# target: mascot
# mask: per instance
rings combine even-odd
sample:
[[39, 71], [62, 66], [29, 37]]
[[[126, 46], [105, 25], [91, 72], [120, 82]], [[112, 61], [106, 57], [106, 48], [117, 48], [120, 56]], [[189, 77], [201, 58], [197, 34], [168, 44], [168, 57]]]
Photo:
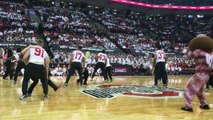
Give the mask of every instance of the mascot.
[[213, 60], [213, 56], [211, 55], [213, 50], [213, 42], [212, 38], [208, 37], [205, 35], [201, 34], [194, 38], [190, 41], [188, 50], [184, 50], [183, 53], [186, 53], [188, 57], [190, 57], [195, 60], [195, 74], [190, 78], [186, 87], [186, 89], [184, 92], [184, 100], [185, 106], [180, 108], [182, 110], [190, 112], [193, 112], [192, 103], [193, 100], [195, 96], [197, 96], [200, 102], [200, 108], [202, 109], [206, 109], [206, 110], [210, 109], [210, 108], [205, 98], [203, 93], [203, 89], [205, 85], [208, 81], [211, 73]]

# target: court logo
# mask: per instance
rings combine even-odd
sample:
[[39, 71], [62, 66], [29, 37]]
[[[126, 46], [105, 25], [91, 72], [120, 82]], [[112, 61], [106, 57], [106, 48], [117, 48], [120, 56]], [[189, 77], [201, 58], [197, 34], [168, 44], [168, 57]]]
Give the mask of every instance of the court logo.
[[126, 96], [135, 97], [152, 98], [166, 98], [164, 97], [171, 98], [178, 98], [182, 96], [183, 92], [183, 90], [181, 89], [173, 88], [169, 88], [165, 89], [161, 88], [158, 87], [158, 88], [144, 86], [134, 85], [98, 85], [83, 89], [79, 91], [90, 96], [97, 98], [114, 98], [118, 96]]

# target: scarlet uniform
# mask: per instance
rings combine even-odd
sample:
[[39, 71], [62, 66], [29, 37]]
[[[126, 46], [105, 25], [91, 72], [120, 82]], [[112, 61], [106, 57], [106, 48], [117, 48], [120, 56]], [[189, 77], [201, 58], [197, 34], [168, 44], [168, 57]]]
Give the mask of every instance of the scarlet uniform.
[[195, 96], [196, 94], [200, 102], [201, 106], [201, 107], [209, 104], [207, 102], [203, 94], [203, 89], [204, 85], [208, 82], [212, 67], [212, 65], [213, 57], [208, 53], [202, 50], [198, 49], [194, 51], [188, 51], [187, 53], [188, 57], [194, 58], [195, 62], [195, 74], [190, 78], [185, 91], [184, 94], [185, 109], [184, 107], [181, 109], [186, 110], [192, 110], [192, 101]]
[[71, 74], [72, 76], [75, 72], [76, 69], [79, 75], [79, 81], [81, 85], [83, 84], [82, 81], [83, 77], [82, 79], [82, 61], [84, 58], [84, 53], [80, 50], [75, 50], [74, 52], [73, 50], [72, 57], [72, 63], [68, 71], [68, 75], [67, 76], [65, 84], [64, 82], [64, 87], [68, 86], [68, 83], [71, 77]]
[[155, 81], [154, 85], [157, 86], [159, 78], [160, 79], [162, 79], [164, 86], [166, 86], [168, 81], [168, 79], [167, 75], [165, 61], [166, 63], [166, 55], [164, 51], [162, 50], [157, 50], [156, 53], [156, 65], [154, 66], [155, 68], [154, 73]]
[[107, 57], [107, 55], [103, 52], [105, 52], [104, 49], [102, 53], [98, 53], [97, 58], [97, 64], [95, 66], [94, 72], [93, 72], [91, 80], [92, 79], [93, 79], [95, 75], [95, 74], [99, 68], [101, 69], [103, 77], [104, 77], [104, 80], [107, 80], [105, 70], [106, 65], [105, 64]]

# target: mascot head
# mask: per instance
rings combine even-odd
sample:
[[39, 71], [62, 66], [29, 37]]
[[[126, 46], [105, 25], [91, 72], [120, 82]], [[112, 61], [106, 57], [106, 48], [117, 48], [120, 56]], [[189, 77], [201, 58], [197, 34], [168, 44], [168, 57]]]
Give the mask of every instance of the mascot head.
[[197, 49], [200, 49], [205, 51], [209, 53], [211, 53], [213, 50], [213, 39], [203, 34], [201, 34], [197, 36], [190, 41], [189, 46], [189, 50], [193, 51]]

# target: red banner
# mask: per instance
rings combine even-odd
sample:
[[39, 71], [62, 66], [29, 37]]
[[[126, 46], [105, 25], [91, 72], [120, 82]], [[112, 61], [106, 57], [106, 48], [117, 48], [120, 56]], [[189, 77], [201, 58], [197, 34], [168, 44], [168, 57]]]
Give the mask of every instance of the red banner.
[[181, 6], [165, 5], [160, 5], [150, 4], [138, 2], [136, 2], [129, 0], [110, 0], [112, 1], [121, 3], [134, 5], [139, 6], [141, 6], [151, 8], [153, 8], [157, 9], [155, 8], [162, 9], [172, 9], [187, 10], [213, 10], [213, 6]]

